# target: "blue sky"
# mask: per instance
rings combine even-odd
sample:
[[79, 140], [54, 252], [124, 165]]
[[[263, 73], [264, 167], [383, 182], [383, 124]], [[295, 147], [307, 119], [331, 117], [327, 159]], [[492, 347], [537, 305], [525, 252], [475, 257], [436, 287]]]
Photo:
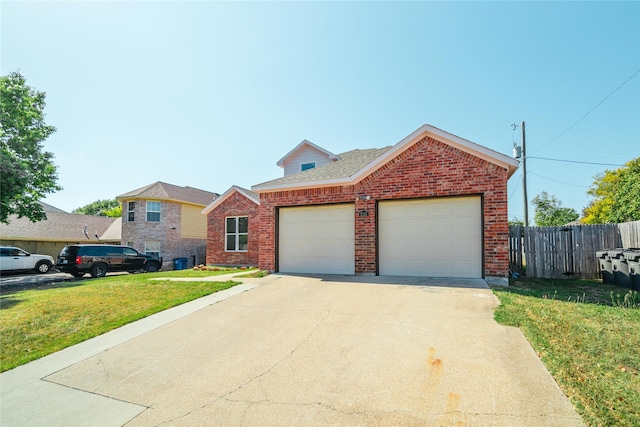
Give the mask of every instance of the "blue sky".
[[[159, 180], [222, 193], [233, 184], [248, 187], [283, 175], [276, 162], [305, 138], [333, 152], [392, 145], [426, 123], [511, 156], [514, 141], [520, 144], [520, 129], [513, 130], [510, 124], [525, 121], [528, 156], [618, 165], [640, 156], [640, 72], [629, 80], [640, 68], [640, 2], [179, 2], [56, 2], [2, 1], [1, 6], [1, 74], [19, 70], [30, 85], [47, 94], [47, 121], [59, 130], [44, 143], [46, 150], [54, 153], [62, 189], [44, 201], [68, 211], [99, 199], [108, 199]], [[579, 212], [588, 204], [587, 190], [596, 174], [616, 166], [567, 163], [530, 158], [527, 162], [529, 199], [545, 190]], [[519, 170], [509, 181], [509, 217], [523, 217], [522, 174]]]

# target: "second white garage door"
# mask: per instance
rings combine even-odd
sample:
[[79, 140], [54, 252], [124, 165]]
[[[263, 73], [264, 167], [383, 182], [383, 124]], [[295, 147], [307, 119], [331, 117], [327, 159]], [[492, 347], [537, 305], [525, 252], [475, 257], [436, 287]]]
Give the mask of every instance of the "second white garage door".
[[379, 274], [384, 275], [441, 277], [482, 278], [482, 236], [481, 203], [480, 197], [462, 197], [460, 198], [446, 198], [380, 202], [378, 214], [379, 238]]
[[279, 212], [279, 258], [279, 272], [300, 273], [347, 274], [355, 274], [354, 253], [354, 204], [341, 204], [337, 205], [281, 208]]

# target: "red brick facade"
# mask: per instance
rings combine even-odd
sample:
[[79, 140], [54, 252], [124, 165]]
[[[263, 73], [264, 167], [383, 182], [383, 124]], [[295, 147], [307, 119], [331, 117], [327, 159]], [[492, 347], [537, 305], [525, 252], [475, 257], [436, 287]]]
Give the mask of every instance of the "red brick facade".
[[[207, 264], [212, 265], [257, 266], [259, 245], [258, 239], [259, 233], [259, 205], [238, 192], [236, 191], [218, 205], [207, 216]], [[229, 252], [225, 251], [225, 221], [228, 216], [248, 216], [248, 250], [245, 252]]]
[[[507, 188], [508, 170], [429, 137], [425, 137], [356, 184], [351, 185], [284, 191], [264, 192], [260, 194], [260, 219], [259, 234], [260, 248], [259, 265], [261, 269], [276, 270], [276, 207], [355, 202], [355, 274], [376, 274], [376, 205], [378, 201], [398, 199], [472, 195], [482, 196], [483, 228], [483, 272], [485, 277], [506, 277], [508, 273], [508, 231]], [[356, 200], [357, 196], [367, 195], [372, 198], [368, 201]], [[367, 210], [368, 216], [359, 216], [361, 210]]]

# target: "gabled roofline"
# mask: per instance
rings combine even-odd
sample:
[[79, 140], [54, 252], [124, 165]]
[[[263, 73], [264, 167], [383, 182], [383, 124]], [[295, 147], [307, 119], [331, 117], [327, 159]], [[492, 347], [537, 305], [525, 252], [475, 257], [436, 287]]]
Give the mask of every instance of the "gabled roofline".
[[201, 211], [201, 214], [206, 215], [227, 199], [234, 193], [237, 192], [244, 196], [252, 202], [258, 205], [260, 204], [260, 201], [254, 197], [244, 188], [234, 185], [227, 190], [227, 191], [217, 198]]
[[131, 196], [129, 197], [118, 197], [115, 199], [121, 203], [130, 200], [136, 200], [155, 201], [170, 202], [179, 204], [183, 205], [200, 206], [206, 206], [203, 204], [174, 198], [166, 197], [160, 197], [138, 196]]
[[302, 147], [306, 145], [315, 149], [325, 154], [332, 160], [338, 160], [339, 156], [305, 139], [300, 143], [293, 149], [280, 159], [277, 163], [277, 166], [284, 167], [284, 163], [288, 157], [292, 155], [295, 152]]
[[287, 184], [281, 184], [261, 186], [253, 186], [252, 190], [259, 193], [286, 190], [291, 190], [342, 185], [354, 185], [359, 182], [425, 137], [433, 137], [463, 151], [506, 169], [510, 178], [519, 166], [519, 162], [506, 155], [459, 137], [427, 124], [425, 124], [403, 139], [382, 155], [374, 160], [350, 177], [336, 179]]

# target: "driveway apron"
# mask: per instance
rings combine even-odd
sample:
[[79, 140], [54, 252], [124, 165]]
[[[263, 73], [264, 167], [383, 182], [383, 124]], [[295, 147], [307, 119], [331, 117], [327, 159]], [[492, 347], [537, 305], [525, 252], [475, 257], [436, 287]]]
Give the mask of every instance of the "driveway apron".
[[[255, 281], [260, 286], [206, 307], [50, 373], [42, 379], [48, 386], [108, 401], [121, 402], [134, 412], [124, 416], [126, 426], [261, 425], [486, 425], [504, 426], [521, 425], [559, 426], [582, 425], [580, 418], [518, 329], [502, 326], [493, 321], [493, 311], [499, 302], [483, 281], [334, 277], [309, 277], [274, 275]], [[122, 425], [123, 420], [102, 411], [91, 420], [92, 425]], [[51, 425], [73, 425], [73, 419], [57, 419], [52, 407]], [[60, 404], [73, 405], [85, 402], [76, 399]], [[25, 401], [24, 405], [43, 404]]]

